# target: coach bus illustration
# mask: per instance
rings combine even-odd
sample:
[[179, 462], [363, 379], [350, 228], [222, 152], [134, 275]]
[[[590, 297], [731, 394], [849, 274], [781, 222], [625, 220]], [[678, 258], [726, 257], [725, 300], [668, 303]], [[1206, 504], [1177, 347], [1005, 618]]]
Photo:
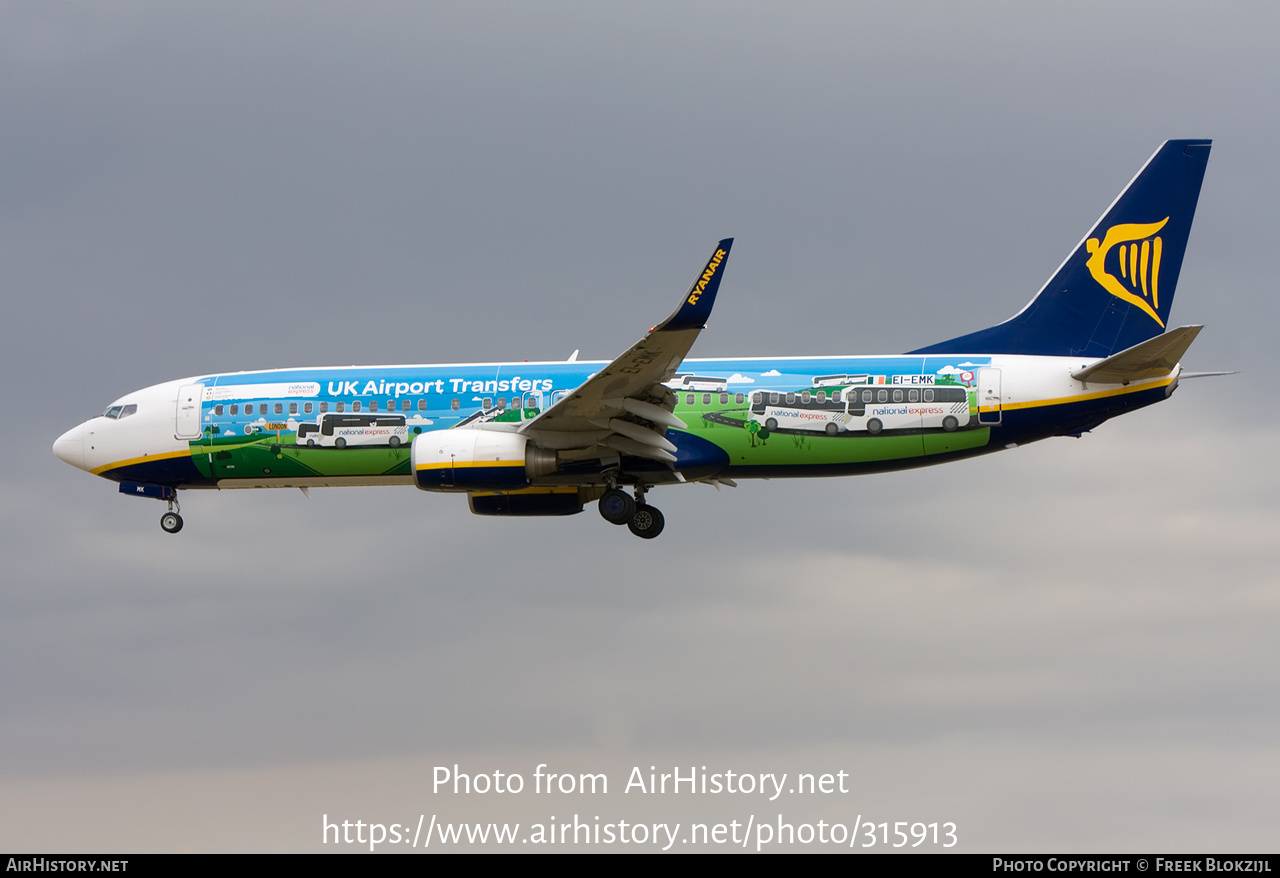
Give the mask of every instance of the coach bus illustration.
[[300, 445], [342, 448], [349, 446], [384, 446], [398, 447], [407, 440], [408, 430], [405, 417], [399, 414], [359, 413], [327, 413], [320, 415], [316, 423], [298, 423], [296, 443]]
[[970, 397], [967, 388], [960, 386], [907, 387], [879, 385], [865, 385], [841, 389], [794, 392], [756, 391], [752, 396], [751, 417], [770, 430], [821, 432], [833, 436], [846, 432], [862, 432], [876, 436], [887, 430], [940, 429], [949, 433], [971, 423]]

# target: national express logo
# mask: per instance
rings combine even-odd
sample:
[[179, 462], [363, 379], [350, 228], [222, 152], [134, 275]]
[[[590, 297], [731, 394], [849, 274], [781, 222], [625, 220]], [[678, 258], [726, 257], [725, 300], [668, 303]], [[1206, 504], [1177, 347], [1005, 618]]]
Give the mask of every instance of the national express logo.
[[[1141, 309], [1164, 328], [1164, 324], [1157, 313], [1159, 306], [1159, 279], [1162, 251], [1162, 238], [1156, 235], [1168, 221], [1167, 217], [1159, 222], [1146, 224], [1129, 223], [1116, 225], [1107, 230], [1102, 240], [1091, 238], [1086, 241], [1086, 249], [1091, 254], [1086, 265], [1094, 279], [1111, 294]], [[1115, 251], [1111, 272], [1107, 266], [1109, 254]]]

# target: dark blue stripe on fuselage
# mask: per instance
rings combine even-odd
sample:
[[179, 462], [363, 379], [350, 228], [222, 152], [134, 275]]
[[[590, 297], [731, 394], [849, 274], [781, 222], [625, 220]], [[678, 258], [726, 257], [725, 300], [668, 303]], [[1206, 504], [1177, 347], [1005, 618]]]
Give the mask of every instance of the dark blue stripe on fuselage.
[[204, 476], [199, 472], [190, 456], [181, 456], [133, 464], [101, 472], [101, 477], [118, 482], [126, 481], [186, 488], [211, 487], [215, 486], [215, 481]]

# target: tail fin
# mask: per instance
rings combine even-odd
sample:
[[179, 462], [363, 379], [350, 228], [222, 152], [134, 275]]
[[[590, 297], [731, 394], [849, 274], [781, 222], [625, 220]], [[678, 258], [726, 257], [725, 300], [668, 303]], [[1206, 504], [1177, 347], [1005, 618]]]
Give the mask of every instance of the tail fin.
[[1168, 140], [1158, 149], [1028, 305], [1010, 319], [995, 326], [910, 352], [914, 354], [985, 353], [1105, 357], [1163, 333], [1169, 314], [1211, 146], [1211, 140]]

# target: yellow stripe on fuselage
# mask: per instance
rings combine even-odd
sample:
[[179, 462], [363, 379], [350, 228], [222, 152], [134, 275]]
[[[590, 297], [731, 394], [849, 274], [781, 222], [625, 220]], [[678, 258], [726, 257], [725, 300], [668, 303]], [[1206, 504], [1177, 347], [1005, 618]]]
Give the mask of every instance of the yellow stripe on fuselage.
[[1175, 378], [1171, 377], [1138, 386], [1124, 387], [1066, 397], [1021, 402], [1003, 403], [999, 406], [979, 406], [979, 412], [985, 412], [1051, 406], [1086, 401], [1165, 387], [1172, 383]]
[[177, 451], [147, 455], [140, 457], [127, 459], [98, 467], [89, 470], [90, 474], [100, 475], [108, 471], [144, 463], [190, 456], [190, 448]]

